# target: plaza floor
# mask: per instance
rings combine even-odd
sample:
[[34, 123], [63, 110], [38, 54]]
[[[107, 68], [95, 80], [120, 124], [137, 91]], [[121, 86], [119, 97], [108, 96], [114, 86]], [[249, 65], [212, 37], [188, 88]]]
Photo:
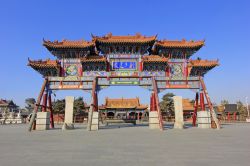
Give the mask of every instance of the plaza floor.
[[120, 126], [120, 129], [116, 126], [104, 127], [100, 130], [95, 132], [89, 132], [84, 129], [87, 127], [79, 124], [75, 130], [63, 131], [58, 128], [53, 130], [45, 131], [39, 131], [27, 132], [28, 125], [0, 125], [0, 166], [44, 166], [48, 165], [55, 166], [72, 166], [76, 165], [80, 166], [110, 166], [117, 165], [121, 166], [125, 165], [130, 166], [158, 166], [156, 165], [166, 166], [234, 166], [238, 165], [243, 166], [250, 166], [250, 124], [243, 123], [241, 124], [225, 124], [221, 130], [189, 128], [183, 130], [173, 129], [168, 129], [164, 131], [151, 130], [146, 126]]

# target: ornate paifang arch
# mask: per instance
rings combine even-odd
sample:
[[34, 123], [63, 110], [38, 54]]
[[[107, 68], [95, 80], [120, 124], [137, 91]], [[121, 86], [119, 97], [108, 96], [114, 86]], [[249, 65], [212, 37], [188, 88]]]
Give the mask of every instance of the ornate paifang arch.
[[[218, 60], [214, 61], [204, 60], [199, 59], [195, 60], [188, 59], [204, 45], [204, 41], [189, 41], [183, 40], [179, 41], [161, 40], [156, 39], [157, 36], [144, 36], [140, 34], [124, 36], [115, 36], [110, 34], [100, 37], [94, 35], [92, 41], [73, 41], [65, 40], [52, 42], [44, 39], [44, 45], [58, 60], [39, 60], [35, 61], [29, 60], [28, 65], [41, 74], [45, 80], [38, 97], [30, 125], [29, 130], [31, 130], [35, 119], [35, 115], [41, 105], [42, 97], [52, 90], [82, 90], [92, 93], [91, 111], [95, 112], [98, 104], [98, 100], [97, 93], [102, 89], [112, 86], [124, 85], [139, 86], [152, 91], [151, 99], [155, 106], [151, 108], [158, 112], [159, 125], [162, 130], [163, 126], [159, 104], [158, 93], [167, 89], [195, 89], [200, 90], [205, 97], [208, 106], [210, 110], [213, 121], [218, 129], [220, 127], [210, 99], [207, 92], [203, 78], [206, 73], [213, 68], [219, 65]], [[47, 100], [45, 95], [42, 106], [47, 108]], [[203, 99], [200, 105], [204, 104]], [[119, 51], [115, 48], [119, 47]]]

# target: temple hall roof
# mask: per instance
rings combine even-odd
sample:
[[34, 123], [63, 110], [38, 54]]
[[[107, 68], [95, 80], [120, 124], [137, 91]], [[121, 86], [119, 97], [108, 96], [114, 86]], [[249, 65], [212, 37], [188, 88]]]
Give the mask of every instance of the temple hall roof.
[[16, 107], [16, 104], [11, 100], [0, 99], [0, 107]]
[[147, 109], [148, 107], [149, 106], [145, 105], [140, 104], [139, 98], [128, 98], [130, 99], [124, 98], [120, 98], [114, 99], [106, 98], [105, 100], [105, 104], [99, 109], [117, 109], [121, 108], [132, 109]]

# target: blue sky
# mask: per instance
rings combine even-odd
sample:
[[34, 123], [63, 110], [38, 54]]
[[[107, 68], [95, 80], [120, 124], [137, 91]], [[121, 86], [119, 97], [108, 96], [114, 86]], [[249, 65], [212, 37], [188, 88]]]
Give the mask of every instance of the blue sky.
[[[134, 34], [138, 31], [144, 35], [153, 35], [158, 34], [158, 39], [178, 39], [197, 40], [206, 39], [206, 45], [191, 58], [201, 57], [203, 59], [219, 59], [220, 66], [211, 71], [206, 75], [205, 79], [209, 93], [213, 101], [219, 103], [222, 99], [226, 99], [232, 102], [239, 100], [245, 101], [245, 97], [250, 95], [250, 90], [249, 86], [250, 78], [250, 30], [250, 1], [211, 0], [170, 1], [164, 0], [129, 0], [123, 1], [111, 0], [103, 1], [99, 0], [85, 1], [67, 1], [45, 0], [27, 1], [1, 0], [0, 5], [0, 72], [1, 76], [0, 87], [0, 98], [8, 99], [12, 99], [19, 105], [24, 106], [24, 100], [28, 97], [37, 97], [43, 80], [41, 76], [30, 68], [26, 66], [28, 57], [32, 59], [39, 59], [54, 58], [42, 45], [42, 39], [57, 40], [67, 39], [76, 40], [80, 39], [91, 40], [90, 34], [101, 35], [111, 32], [115, 35], [121, 35]], [[106, 96], [113, 97], [134, 97], [139, 96], [144, 104], [149, 102], [149, 93], [148, 91], [138, 87], [111, 87], [100, 92], [100, 102], [101, 104]], [[86, 101], [89, 101], [90, 95], [84, 92], [63, 91], [65, 92], [58, 92], [57, 99], [68, 95], [83, 96]], [[194, 92], [189, 91], [173, 91], [178, 95], [182, 95], [185, 97], [194, 97]], [[160, 96], [169, 91], [165, 90]]]

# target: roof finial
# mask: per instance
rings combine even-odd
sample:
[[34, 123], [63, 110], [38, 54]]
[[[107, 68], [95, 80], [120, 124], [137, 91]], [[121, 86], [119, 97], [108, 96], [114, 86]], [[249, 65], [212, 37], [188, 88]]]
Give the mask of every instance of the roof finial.
[[110, 37], [108, 38], [112, 37], [112, 33], [110, 31], [107, 35], [107, 37]]

